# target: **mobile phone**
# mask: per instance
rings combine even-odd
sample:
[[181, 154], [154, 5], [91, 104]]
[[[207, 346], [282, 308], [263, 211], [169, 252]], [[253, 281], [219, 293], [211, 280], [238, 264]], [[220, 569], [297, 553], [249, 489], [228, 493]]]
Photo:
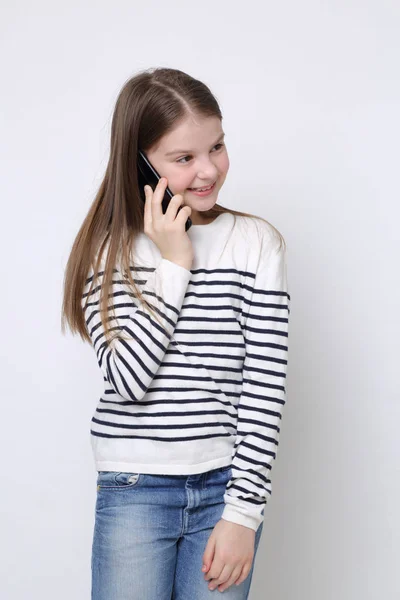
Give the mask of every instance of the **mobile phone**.
[[[144, 186], [149, 184], [153, 191], [154, 191], [161, 177], [147, 158], [143, 151], [139, 150], [138, 153], [137, 162], [138, 180], [140, 193], [142, 201], [145, 202], [145, 195]], [[162, 201], [162, 210], [165, 215], [169, 202], [174, 195], [167, 185], [165, 190], [164, 197]], [[191, 217], [188, 217], [184, 227], [186, 232], [192, 225]], [[183, 207], [184, 206], [179, 206], [178, 213]]]

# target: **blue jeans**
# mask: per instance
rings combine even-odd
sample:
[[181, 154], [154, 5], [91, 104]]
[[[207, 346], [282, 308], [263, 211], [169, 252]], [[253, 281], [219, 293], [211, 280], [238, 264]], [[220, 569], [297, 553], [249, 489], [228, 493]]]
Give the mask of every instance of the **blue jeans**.
[[[223, 495], [231, 475], [231, 465], [199, 474], [187, 475], [156, 475], [120, 472], [98, 472], [97, 495], [92, 552], [92, 600], [208, 600], [221, 596], [218, 588], [212, 591], [208, 589], [209, 581], [205, 581], [202, 569], [202, 558], [209, 538], [216, 523], [220, 520], [224, 507]], [[223, 592], [223, 600], [244, 600], [248, 598], [256, 554], [263, 527], [262, 522], [256, 532], [253, 564], [247, 577], [238, 587], [234, 583]]]

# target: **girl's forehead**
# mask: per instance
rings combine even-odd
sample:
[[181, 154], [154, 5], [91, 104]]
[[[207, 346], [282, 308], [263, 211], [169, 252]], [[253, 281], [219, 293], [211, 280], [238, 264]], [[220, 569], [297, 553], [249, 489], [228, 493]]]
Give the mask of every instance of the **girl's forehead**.
[[221, 123], [217, 117], [207, 117], [200, 121], [191, 119], [187, 119], [165, 134], [160, 140], [158, 146], [159, 152], [170, 154], [191, 151], [195, 151], [197, 146], [199, 150], [203, 145], [207, 146], [217, 141], [223, 134]]

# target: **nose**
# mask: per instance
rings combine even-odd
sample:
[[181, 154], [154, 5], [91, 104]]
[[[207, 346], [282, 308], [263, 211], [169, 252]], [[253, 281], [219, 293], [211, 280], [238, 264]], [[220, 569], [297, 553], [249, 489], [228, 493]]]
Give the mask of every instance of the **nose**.
[[205, 158], [200, 164], [198, 170], [197, 176], [199, 180], [213, 181], [217, 178], [218, 170], [214, 163], [209, 158]]

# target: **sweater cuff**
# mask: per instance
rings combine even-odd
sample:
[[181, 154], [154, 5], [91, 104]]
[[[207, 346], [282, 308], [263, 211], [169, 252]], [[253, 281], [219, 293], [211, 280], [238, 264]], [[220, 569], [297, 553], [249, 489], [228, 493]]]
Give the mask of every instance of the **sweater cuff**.
[[163, 298], [164, 302], [167, 302], [180, 309], [191, 277], [191, 271], [182, 266], [167, 259], [162, 258], [156, 270], [160, 277], [157, 277], [155, 284], [155, 291]]
[[237, 508], [230, 504], [226, 504], [223, 511], [221, 518], [228, 521], [251, 528], [256, 532], [263, 521], [263, 515], [257, 516], [253, 516], [248, 514], [244, 514], [242, 509]]
[[173, 271], [177, 272], [180, 270], [186, 271], [187, 273], [191, 275], [191, 270], [186, 268], [181, 265], [163, 257], [162, 256], [160, 263], [160, 264], [163, 263], [164, 268], [170, 270], [172, 273]]

